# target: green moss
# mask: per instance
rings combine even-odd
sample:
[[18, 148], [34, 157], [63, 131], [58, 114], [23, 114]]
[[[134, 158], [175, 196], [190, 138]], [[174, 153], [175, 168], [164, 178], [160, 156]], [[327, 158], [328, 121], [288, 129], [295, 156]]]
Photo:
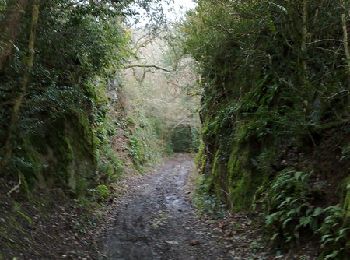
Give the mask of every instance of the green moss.
[[[94, 151], [92, 132], [88, 122], [83, 116], [77, 117], [79, 118], [73, 116], [70, 120], [63, 118], [57, 120], [49, 130], [49, 135], [42, 141], [46, 143], [46, 152], [39, 155], [41, 164], [47, 165], [38, 175], [38, 179], [43, 187], [42, 183], [49, 187], [56, 186], [67, 189], [71, 191], [78, 196], [85, 194], [94, 176], [96, 165]], [[35, 147], [35, 143], [31, 145]], [[39, 150], [43, 150], [42, 146]]]
[[213, 217], [223, 217], [225, 213], [225, 205], [210, 191], [210, 187], [212, 182], [212, 177], [210, 176], [199, 175], [196, 180], [196, 188], [194, 193], [193, 200], [194, 205], [199, 212], [200, 213], [208, 214], [212, 216]]
[[345, 183], [344, 187], [345, 189], [345, 194], [344, 203], [343, 203], [345, 211], [346, 217], [350, 219], [350, 177], [349, 177], [345, 180], [344, 184]]
[[[197, 164], [200, 172], [204, 173], [206, 165], [209, 163], [211, 167], [210, 177], [206, 178], [210, 185], [210, 190], [229, 205], [232, 210], [251, 210], [256, 194], [267, 181], [272, 172], [271, 166], [276, 154], [273, 146], [263, 146], [257, 139], [254, 134], [250, 134], [250, 130], [255, 123], [243, 120], [239, 122], [233, 127], [231, 117], [235, 111], [235, 106], [229, 106], [221, 111], [216, 118], [207, 118], [206, 122], [203, 127], [203, 143], [200, 147], [197, 157]], [[209, 151], [204, 150], [207, 145]], [[209, 155], [214, 153], [214, 157]]]
[[228, 193], [227, 192], [228, 187], [227, 184], [227, 169], [226, 164], [224, 160], [223, 161], [221, 155], [221, 151], [219, 148], [216, 153], [214, 158], [212, 170], [211, 174], [213, 183], [212, 183], [215, 194], [222, 200], [226, 202], [227, 202], [228, 198], [227, 197]]
[[14, 169], [18, 175], [21, 180], [22, 185], [20, 186], [22, 194], [29, 196], [30, 190], [33, 188], [36, 181], [42, 170], [42, 163], [40, 155], [35, 149], [31, 142], [29, 138], [23, 139], [22, 148], [20, 153], [20, 157], [13, 157]]
[[232, 150], [229, 159], [225, 158], [221, 153], [220, 148], [216, 153], [213, 165], [212, 175], [216, 194], [225, 199], [231, 209], [238, 211], [251, 209], [256, 193], [260, 188], [268, 179], [269, 174], [268, 167], [268, 160], [261, 160], [267, 165], [264, 165], [264, 172], [258, 170], [258, 167], [252, 163], [253, 159], [252, 150], [249, 146], [241, 147], [237, 142], [232, 146]]
[[201, 143], [198, 150], [197, 154], [195, 158], [195, 163], [197, 166], [198, 170], [200, 173], [204, 173], [206, 164], [206, 157], [205, 148], [205, 144], [206, 143], [202, 142]]
[[228, 164], [228, 169], [229, 179], [228, 177], [229, 188], [230, 204], [233, 210], [245, 210], [250, 208], [253, 200], [253, 197], [257, 188], [254, 184], [252, 177], [252, 173], [248, 164], [249, 158], [249, 150], [247, 149], [238, 151], [238, 149], [234, 148], [230, 156]]
[[67, 177], [66, 181], [68, 186], [72, 191], [76, 191], [76, 176], [74, 164], [74, 154], [72, 146], [71, 141], [66, 135], [63, 140], [63, 147], [65, 148], [64, 157], [65, 157], [64, 160], [66, 168], [66, 173]]

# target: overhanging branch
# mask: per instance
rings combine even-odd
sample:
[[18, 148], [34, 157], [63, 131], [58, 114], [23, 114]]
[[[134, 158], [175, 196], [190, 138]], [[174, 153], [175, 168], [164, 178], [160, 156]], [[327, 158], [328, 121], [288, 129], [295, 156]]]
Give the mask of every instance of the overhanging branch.
[[124, 69], [137, 68], [151, 68], [164, 71], [169, 73], [172, 72], [172, 71], [165, 68], [159, 67], [161, 66], [153, 65], [146, 65], [138, 64], [134, 64], [132, 65], [128, 65], [124, 67]]

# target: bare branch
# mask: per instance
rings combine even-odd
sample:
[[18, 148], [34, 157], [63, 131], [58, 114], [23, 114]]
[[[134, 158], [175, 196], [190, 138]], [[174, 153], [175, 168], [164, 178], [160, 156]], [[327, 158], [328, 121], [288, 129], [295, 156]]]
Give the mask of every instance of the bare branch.
[[124, 69], [137, 68], [151, 68], [164, 71], [169, 73], [172, 72], [171, 70], [164, 68], [161, 67], [156, 65], [149, 65], [135, 64], [131, 64], [133, 65], [128, 65], [124, 67]]

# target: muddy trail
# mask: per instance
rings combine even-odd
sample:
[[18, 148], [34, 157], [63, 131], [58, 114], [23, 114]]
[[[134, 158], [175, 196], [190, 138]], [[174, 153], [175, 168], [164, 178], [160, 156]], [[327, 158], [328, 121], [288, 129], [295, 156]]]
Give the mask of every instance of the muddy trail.
[[[127, 194], [119, 198], [111, 214], [112, 218], [111, 223], [103, 242], [104, 254], [107, 259], [144, 259], [177, 259], [181, 260], [194, 259], [264, 259], [263, 253], [256, 254], [250, 247], [252, 242], [244, 232], [224, 232], [225, 223], [199, 217], [192, 205], [190, 199], [193, 187], [188, 177], [194, 170], [193, 158], [188, 155], [178, 155], [167, 160], [150, 175], [145, 176], [129, 189]], [[250, 222], [244, 215], [238, 220], [243, 226], [243, 230], [249, 228]]]

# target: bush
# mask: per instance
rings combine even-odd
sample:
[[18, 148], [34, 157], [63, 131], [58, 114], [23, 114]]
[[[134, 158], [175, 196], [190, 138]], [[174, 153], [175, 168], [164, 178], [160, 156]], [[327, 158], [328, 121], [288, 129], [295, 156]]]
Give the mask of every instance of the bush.
[[95, 189], [95, 191], [96, 199], [99, 201], [104, 201], [108, 199], [110, 195], [110, 192], [107, 186], [103, 184], [98, 185]]
[[303, 233], [307, 239], [307, 235], [320, 238], [321, 256], [322, 259], [345, 259], [350, 253], [350, 229], [349, 220], [347, 219], [345, 210], [339, 206], [332, 206], [325, 208], [316, 207], [311, 204], [312, 200], [309, 178], [308, 174], [289, 169], [280, 173], [269, 188], [265, 202], [268, 210], [265, 223], [268, 231], [271, 236], [271, 241], [283, 247], [283, 246], [298, 243]]
[[338, 206], [331, 206], [324, 209], [324, 219], [321, 226], [319, 230], [317, 231], [321, 238], [321, 245], [322, 253], [321, 255], [322, 259], [346, 259], [350, 254], [350, 229], [349, 220], [346, 220], [346, 215], [344, 209]]
[[300, 237], [300, 233], [312, 235], [318, 230], [320, 217], [323, 212], [321, 208], [312, 206], [310, 202], [309, 175], [305, 173], [296, 171], [292, 169], [287, 169], [280, 173], [271, 185], [268, 191], [266, 199], [267, 213], [265, 224], [268, 231], [271, 235], [271, 241], [280, 245], [295, 243], [299, 241]]

